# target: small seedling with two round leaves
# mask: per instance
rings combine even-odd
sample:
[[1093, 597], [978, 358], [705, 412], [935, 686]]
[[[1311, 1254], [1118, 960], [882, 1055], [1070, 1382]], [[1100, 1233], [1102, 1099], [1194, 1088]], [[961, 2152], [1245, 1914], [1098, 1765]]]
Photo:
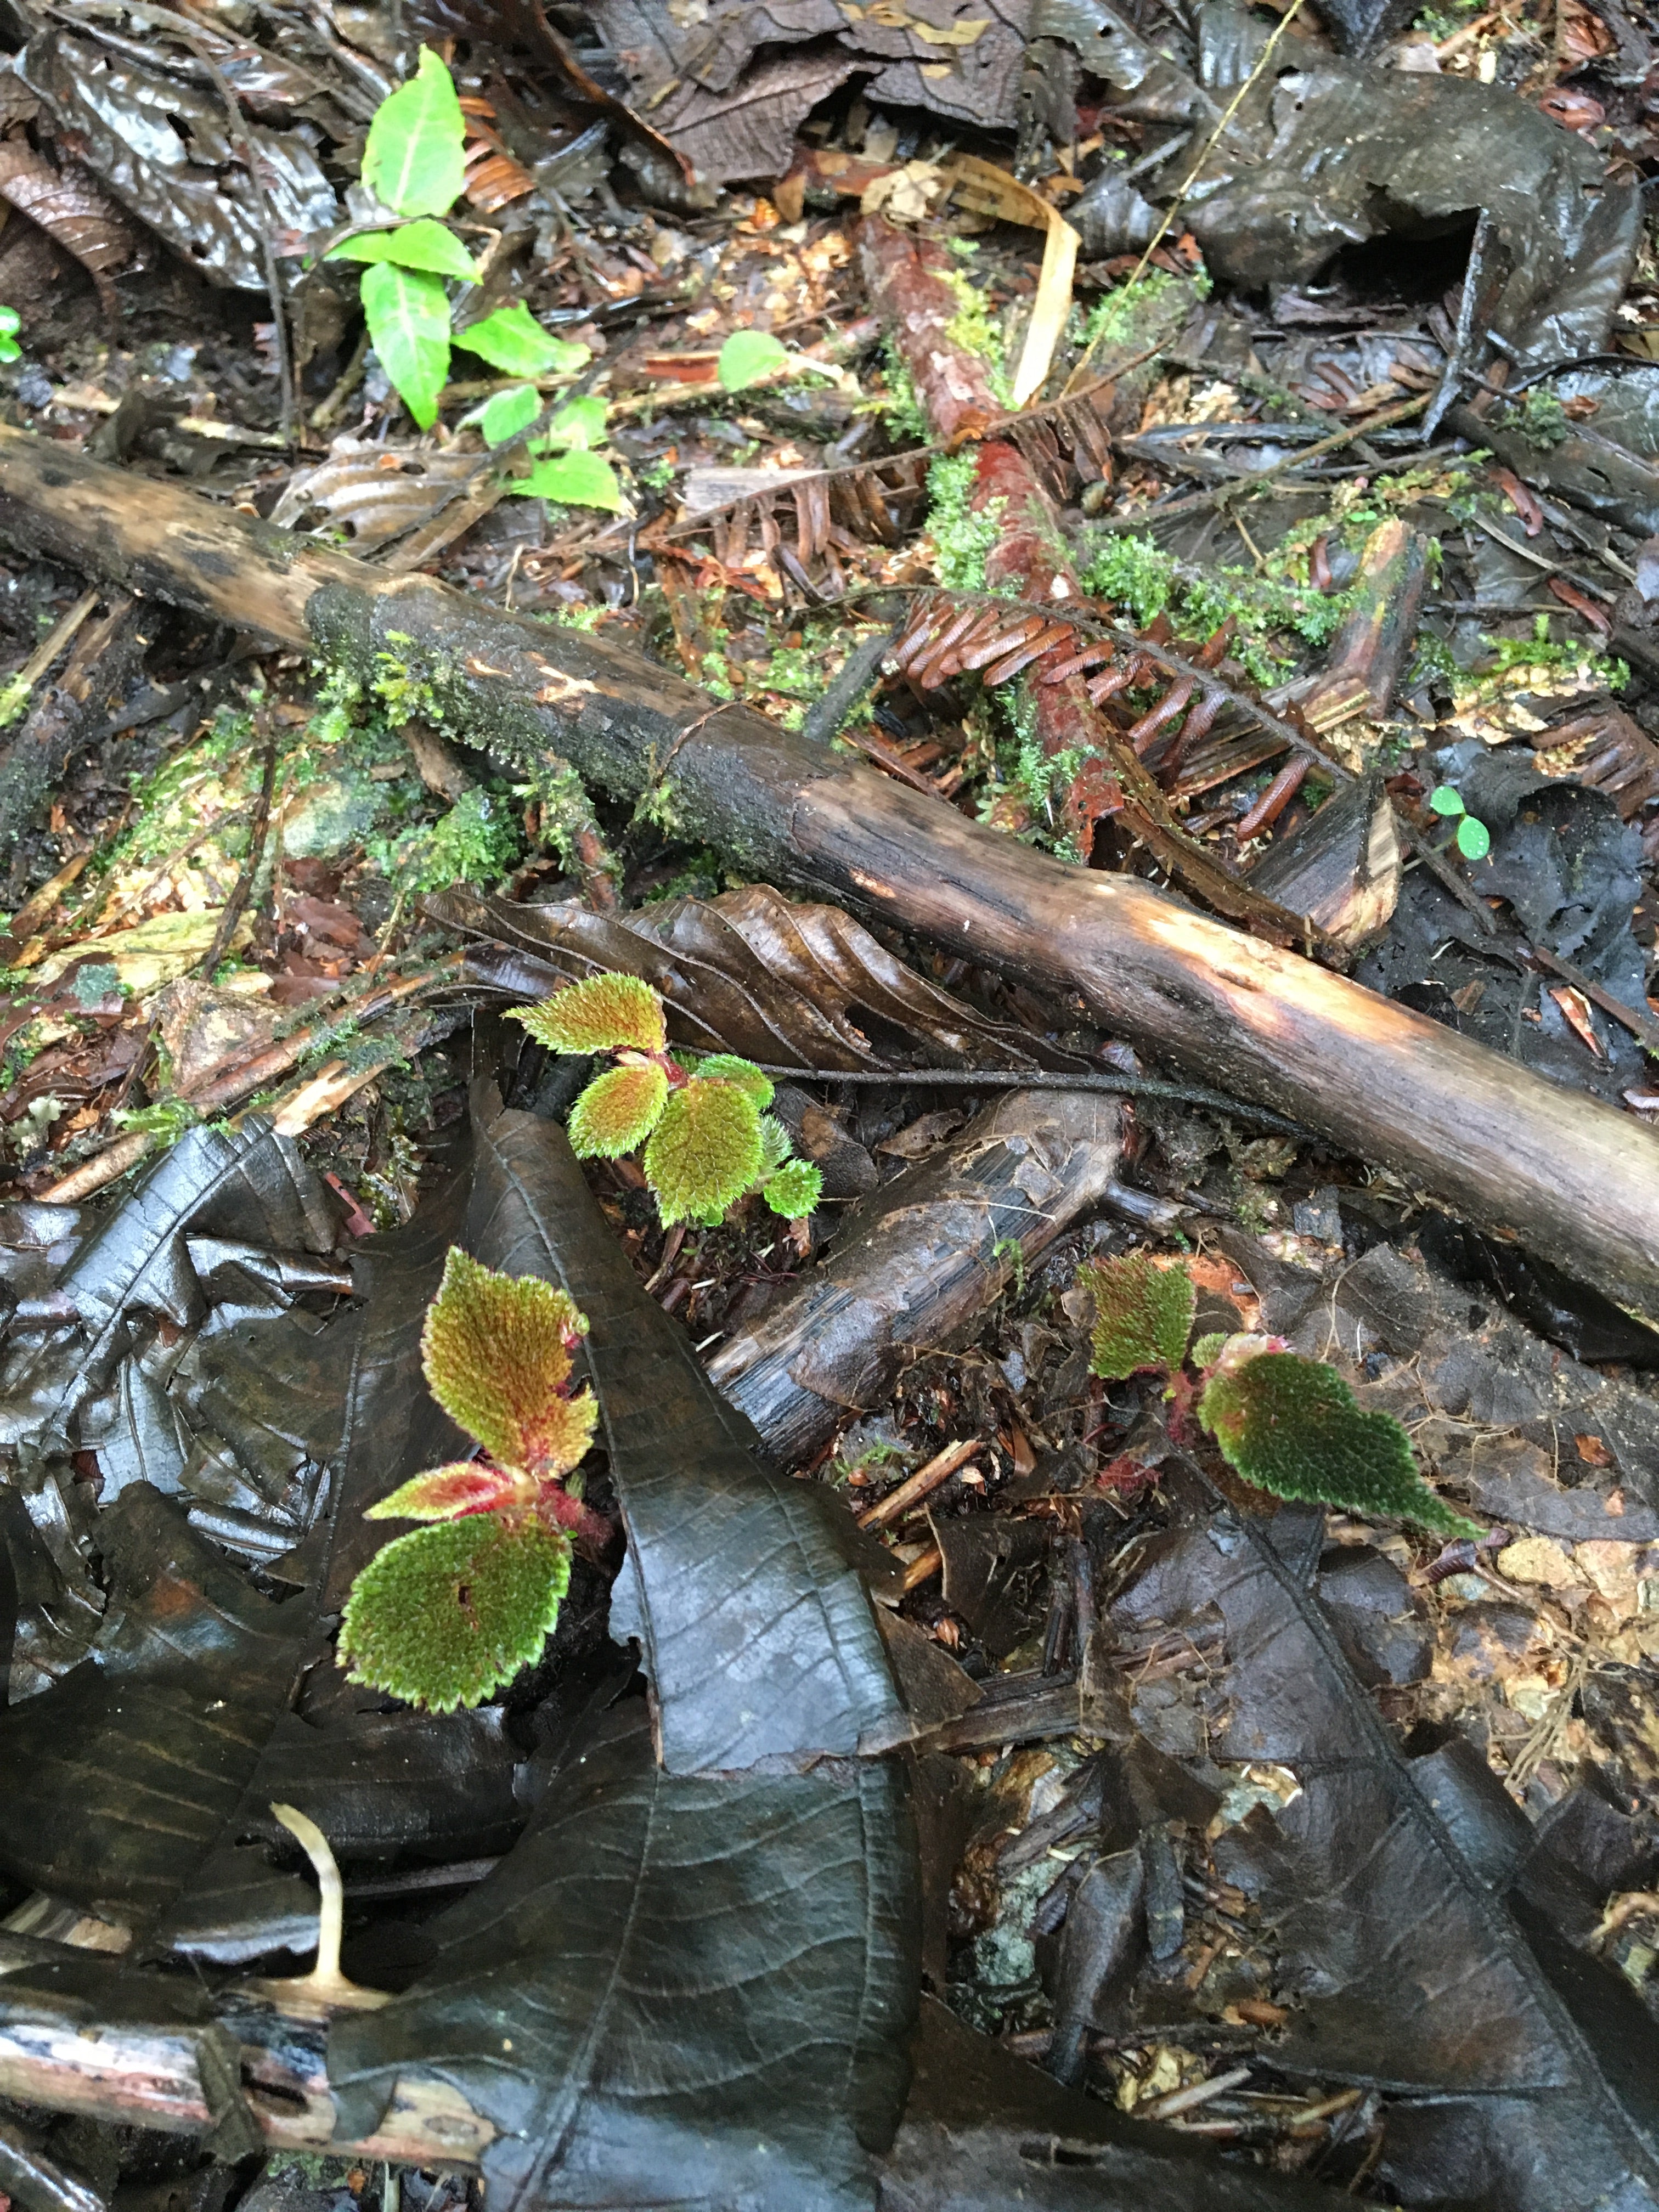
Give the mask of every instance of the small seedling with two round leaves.
[[592, 1442], [599, 1407], [590, 1391], [571, 1395], [572, 1354], [587, 1325], [567, 1294], [542, 1279], [499, 1274], [453, 1248], [422, 1334], [422, 1367], [434, 1400], [482, 1448], [482, 1456], [420, 1473], [368, 1510], [368, 1518], [401, 1518], [430, 1524], [388, 1543], [355, 1580], [344, 1610], [336, 1656], [353, 1679], [436, 1712], [476, 1705], [538, 1657], [568, 1586], [573, 1540], [603, 1550], [613, 1534], [608, 1522], [585, 1505], [579, 1466]]
[[795, 1220], [811, 1213], [820, 1200], [823, 1180], [817, 1167], [793, 1157], [787, 1130], [765, 1110], [773, 1100], [774, 1085], [755, 1064], [732, 1054], [714, 1054], [688, 1066], [669, 1053], [663, 1000], [642, 979], [617, 974], [592, 976], [514, 1015], [540, 1043], [562, 1054], [612, 1054], [617, 1064], [587, 1085], [572, 1109], [567, 1130], [573, 1150], [581, 1158], [617, 1158], [644, 1147], [641, 1165], [665, 1227], [680, 1221], [717, 1226], [737, 1200], [757, 1191], [775, 1213]]
[[1455, 842], [1459, 852], [1468, 860], [1486, 859], [1491, 849], [1491, 835], [1485, 823], [1468, 813], [1462, 798], [1454, 787], [1442, 783], [1429, 793], [1428, 805], [1437, 816], [1456, 822]]
[[1091, 1364], [1093, 1373], [1113, 1381], [1146, 1371], [1165, 1376], [1173, 1436], [1195, 1424], [1212, 1437], [1229, 1466], [1249, 1484], [1285, 1499], [1326, 1504], [1366, 1515], [1395, 1516], [1452, 1536], [1478, 1536], [1482, 1531], [1450, 1509], [1421, 1479], [1408, 1435], [1391, 1414], [1361, 1410], [1346, 1382], [1328, 1364], [1291, 1353], [1282, 1339], [1257, 1334], [1206, 1334], [1188, 1346], [1197, 1299], [1186, 1267], [1139, 1255], [1085, 1264], [1078, 1282], [1095, 1300]]

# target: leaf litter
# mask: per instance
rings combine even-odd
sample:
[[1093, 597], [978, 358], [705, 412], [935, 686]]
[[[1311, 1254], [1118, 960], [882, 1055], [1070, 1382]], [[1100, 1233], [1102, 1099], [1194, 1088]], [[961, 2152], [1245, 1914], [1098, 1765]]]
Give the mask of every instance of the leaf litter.
[[[1635, 2206], [1653, 2196], [1659, 1532], [1651, 1329], [1559, 1270], [1449, 1220], [1387, 1174], [1179, 1082], [1015, 979], [796, 896], [684, 833], [668, 775], [632, 817], [551, 756], [535, 776], [457, 727], [393, 653], [356, 686], [166, 606], [123, 607], [20, 546], [6, 552], [4, 1164], [6, 1759], [0, 2031], [7, 2191], [29, 2207], [190, 2184], [284, 2206], [462, 2203], [406, 2100], [434, 2097], [494, 2203], [704, 2202]], [[919, 795], [1099, 872], [1171, 877], [1207, 907], [1320, 943], [1332, 963], [1559, 1083], [1651, 1117], [1655, 458], [1646, 19], [1559, 0], [1540, 19], [1339, 8], [1249, 11], [629, 3], [582, 11], [289, 9], [261, 3], [219, 26], [150, 7], [26, 12], [0, 89], [0, 295], [17, 308], [8, 413], [45, 435], [656, 659], [866, 760]], [[581, 1506], [617, 1540], [567, 1547], [568, 1586], [483, 1703], [422, 1712], [337, 1667], [340, 1613], [382, 1539], [367, 1510], [438, 1469], [492, 1480], [421, 1378], [420, 1332], [453, 1253], [562, 1291], [591, 1323], [575, 1358], [599, 1411]], [[757, 1063], [820, 1206], [675, 1220], [637, 1146], [589, 1146], [581, 1039], [528, 1036], [498, 1013], [612, 975], [660, 994], [672, 1052]], [[1320, 1362], [1334, 1418], [1396, 1437], [1449, 1525], [1269, 1498], [1166, 1397], [1181, 1359], [1103, 1357], [1091, 1285], [1127, 1263], [1180, 1298], [1199, 1366], [1249, 1339], [1232, 1395]], [[44, 2054], [67, 2022], [184, 2041], [200, 2121], [143, 2151]], [[316, 1945], [316, 1893], [276, 1806], [313, 1820], [345, 1876], [347, 1973], [391, 2002], [301, 2031], [252, 1994]], [[918, 374], [902, 307], [924, 277], [939, 367]], [[236, 2086], [235, 2039], [297, 2104]]]

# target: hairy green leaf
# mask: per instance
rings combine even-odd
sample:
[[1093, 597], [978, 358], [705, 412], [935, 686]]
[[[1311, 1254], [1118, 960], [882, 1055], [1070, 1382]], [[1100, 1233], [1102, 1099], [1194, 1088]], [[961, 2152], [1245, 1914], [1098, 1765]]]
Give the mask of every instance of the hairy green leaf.
[[522, 300], [454, 331], [454, 343], [480, 356], [506, 375], [533, 377], [568, 373], [580, 367], [590, 357], [587, 347], [550, 335], [537, 324]]
[[792, 1157], [792, 1140], [789, 1131], [775, 1115], [763, 1115], [761, 1123], [762, 1152], [762, 1174], [767, 1175], [780, 1167]]
[[732, 1083], [696, 1077], [682, 1089], [673, 1092], [646, 1148], [643, 1164], [665, 1226], [690, 1216], [723, 1210], [754, 1184], [761, 1168], [762, 1147], [759, 1112], [751, 1097]]
[[670, 1093], [667, 1075], [659, 1065], [622, 1066], [600, 1076], [583, 1091], [570, 1115], [568, 1127], [568, 1140], [578, 1157], [615, 1158], [635, 1150], [646, 1140], [659, 1121]]
[[522, 1502], [517, 1494], [523, 1478], [478, 1462], [451, 1463], [413, 1477], [384, 1498], [365, 1509], [366, 1519], [403, 1518], [421, 1521], [449, 1520], [473, 1512], [495, 1510]]
[[638, 977], [617, 974], [593, 976], [560, 990], [533, 1007], [514, 1010], [514, 1014], [541, 1043], [559, 1053], [580, 1054], [629, 1049], [657, 1054], [665, 1049], [666, 1034], [661, 1000], [649, 985]]
[[1096, 1304], [1091, 1365], [1093, 1372], [1107, 1379], [1122, 1379], [1147, 1368], [1179, 1369], [1185, 1354], [1195, 1308], [1195, 1291], [1187, 1270], [1178, 1265], [1162, 1268], [1143, 1254], [1087, 1263], [1079, 1272], [1079, 1285], [1093, 1294]]
[[1407, 1433], [1392, 1415], [1360, 1410], [1347, 1383], [1329, 1366], [1285, 1352], [1263, 1352], [1232, 1365], [1226, 1353], [1200, 1401], [1199, 1415], [1230, 1463], [1245, 1480], [1280, 1498], [1326, 1504], [1368, 1515], [1394, 1516], [1451, 1535], [1477, 1535], [1480, 1530], [1447, 1505], [1421, 1480]]
[[798, 1159], [787, 1162], [768, 1178], [763, 1186], [763, 1197], [773, 1212], [789, 1219], [802, 1218], [815, 1211], [822, 1198], [822, 1173], [815, 1164]]
[[444, 225], [430, 218], [422, 218], [392, 228], [380, 230], [343, 240], [328, 252], [327, 260], [369, 264], [389, 263], [404, 268], [477, 283], [481, 271], [457, 238]]
[[589, 507], [610, 512], [620, 512], [623, 503], [620, 483], [610, 461], [583, 448], [575, 448], [538, 461], [527, 475], [515, 481], [509, 489], [517, 495], [544, 497], [564, 505]]
[[721, 387], [729, 392], [744, 388], [782, 365], [788, 358], [787, 349], [772, 334], [751, 330], [734, 331], [724, 343], [718, 359], [717, 371]]
[[493, 394], [482, 410], [478, 426], [487, 445], [494, 448], [513, 438], [534, 421], [541, 408], [540, 395], [533, 386], [519, 386]]
[[1190, 1346], [1189, 1355], [1193, 1365], [1201, 1371], [1212, 1364], [1230, 1340], [1225, 1332], [1211, 1332], [1200, 1336]]
[[464, 120], [450, 71], [433, 50], [422, 48], [416, 76], [395, 90], [380, 106], [370, 123], [362, 164], [362, 179], [383, 204], [406, 216], [443, 215], [460, 193], [464, 184]]
[[417, 1529], [386, 1546], [356, 1579], [343, 1613], [337, 1656], [354, 1680], [415, 1705], [440, 1713], [476, 1705], [538, 1658], [568, 1584], [569, 1541], [530, 1515], [514, 1518], [487, 1512]]
[[360, 289], [372, 343], [384, 368], [420, 428], [429, 429], [436, 418], [439, 396], [448, 376], [450, 355], [449, 307], [441, 279], [428, 273], [404, 270], [387, 262], [366, 268]]
[[704, 1058], [697, 1066], [696, 1073], [702, 1078], [733, 1083], [752, 1099], [758, 1109], [763, 1109], [771, 1104], [775, 1092], [772, 1080], [751, 1061], [732, 1054], [715, 1054]]
[[537, 1277], [513, 1278], [483, 1267], [458, 1248], [451, 1248], [438, 1296], [428, 1313], [422, 1336], [422, 1364], [429, 1387], [441, 1406], [504, 1467], [526, 1468], [541, 1476], [559, 1473], [574, 1465], [588, 1448], [598, 1409], [590, 1395], [569, 1401], [560, 1395], [571, 1372], [571, 1349], [586, 1326], [566, 1293]]

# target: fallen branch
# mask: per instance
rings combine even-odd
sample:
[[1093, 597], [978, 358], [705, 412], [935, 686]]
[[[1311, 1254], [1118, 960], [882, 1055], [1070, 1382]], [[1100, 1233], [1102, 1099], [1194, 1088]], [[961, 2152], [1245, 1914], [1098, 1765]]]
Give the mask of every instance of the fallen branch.
[[1109, 1097], [1065, 1091], [1015, 1093], [984, 1110], [958, 1138], [866, 1199], [854, 1213], [830, 1257], [789, 1297], [720, 1348], [708, 1366], [710, 1377], [755, 1425], [770, 1451], [786, 1465], [805, 1458], [848, 1414], [884, 1402], [901, 1369], [920, 1352], [958, 1344], [1012, 1279], [1111, 1190], [1120, 1157], [1122, 1112]]
[[1492, 1231], [1513, 1237], [1630, 1304], [1659, 1313], [1659, 1139], [1626, 1115], [1546, 1080], [1415, 1012], [1182, 905], [1135, 878], [1068, 867], [733, 702], [719, 702], [640, 655], [605, 640], [516, 617], [423, 578], [386, 579], [343, 553], [212, 505], [188, 489], [108, 469], [9, 428], [0, 431], [0, 537], [336, 663], [371, 684], [391, 659], [428, 685], [449, 726], [531, 770], [553, 753], [608, 793], [651, 801], [684, 833], [722, 849], [749, 877], [811, 889], [1040, 988], [1233, 1093], [1287, 1115]]

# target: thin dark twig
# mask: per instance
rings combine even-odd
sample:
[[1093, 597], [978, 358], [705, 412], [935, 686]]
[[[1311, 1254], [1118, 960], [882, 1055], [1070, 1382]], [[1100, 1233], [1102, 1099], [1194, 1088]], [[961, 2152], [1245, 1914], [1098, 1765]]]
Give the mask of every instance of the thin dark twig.
[[262, 864], [270, 823], [277, 762], [277, 751], [275, 736], [267, 736], [261, 785], [254, 809], [247, 856], [222, 914], [212, 942], [198, 971], [201, 976], [210, 983], [220, 963], [229, 951]]
[[1106, 517], [1096, 526], [1109, 532], [1145, 527], [1163, 520], [1229, 505], [1233, 500], [1250, 495], [1284, 477], [1379, 429], [1391, 427], [1426, 409], [1431, 395], [1421, 394], [1333, 434], [1264, 471], [1247, 473], [1200, 492], [1139, 511]]
[[1304, 1138], [1311, 1134], [1297, 1123], [1217, 1091], [1120, 1073], [1090, 1070], [1073, 1073], [1030, 1069], [915, 1069], [849, 1071], [756, 1063], [764, 1073], [799, 1082], [869, 1085], [1097, 1091], [1163, 1098], [1209, 1108], [1256, 1122], [1285, 1134]]

